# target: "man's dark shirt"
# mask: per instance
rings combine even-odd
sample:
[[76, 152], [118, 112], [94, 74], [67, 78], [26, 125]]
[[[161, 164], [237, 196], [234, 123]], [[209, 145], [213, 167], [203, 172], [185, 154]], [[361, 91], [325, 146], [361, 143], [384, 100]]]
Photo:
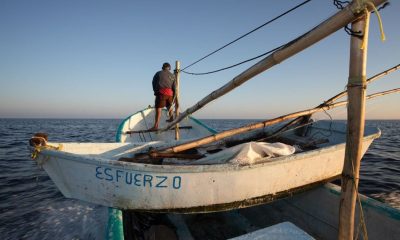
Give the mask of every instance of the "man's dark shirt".
[[154, 94], [154, 95], [158, 95], [160, 89], [164, 89], [167, 88], [172, 89], [173, 92], [175, 92], [175, 76], [167, 70], [161, 70], [154, 75], [152, 83]]

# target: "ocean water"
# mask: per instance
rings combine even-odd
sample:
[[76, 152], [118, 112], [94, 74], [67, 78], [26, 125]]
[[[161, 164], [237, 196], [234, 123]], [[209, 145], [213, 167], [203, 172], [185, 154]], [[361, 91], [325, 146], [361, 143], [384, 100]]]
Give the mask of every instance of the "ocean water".
[[[28, 140], [35, 132], [47, 132], [51, 142], [114, 142], [116, 130], [120, 120], [102, 120], [22, 119], [0, 119], [0, 239], [104, 239], [107, 216], [107, 208], [81, 201], [64, 198], [44, 171], [37, 166], [35, 162], [30, 159], [28, 148]], [[382, 131], [382, 136], [373, 143], [364, 157], [361, 166], [360, 192], [400, 209], [400, 121], [367, 121], [367, 125], [379, 127]], [[209, 126], [219, 131], [247, 124], [255, 120], [202, 120]]]
[[28, 141], [35, 132], [47, 132], [51, 141], [56, 142], [114, 142], [116, 130], [120, 120], [66, 120], [16, 119], [0, 119], [0, 239], [104, 239], [107, 216], [107, 208], [75, 200], [64, 198], [50, 179], [44, 170], [40, 169], [34, 161], [30, 159], [28, 148]]

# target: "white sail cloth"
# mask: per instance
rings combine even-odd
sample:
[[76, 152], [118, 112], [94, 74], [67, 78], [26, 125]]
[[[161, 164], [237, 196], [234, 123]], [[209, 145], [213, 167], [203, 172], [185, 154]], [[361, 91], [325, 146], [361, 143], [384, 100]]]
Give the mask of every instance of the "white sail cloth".
[[271, 158], [281, 156], [285, 156], [293, 154], [295, 151], [295, 147], [283, 143], [277, 142], [273, 143], [257, 142], [250, 142], [242, 144], [224, 150], [193, 162], [188, 164], [221, 164], [229, 162], [233, 164], [244, 165], [249, 165], [257, 163], [260, 159]]

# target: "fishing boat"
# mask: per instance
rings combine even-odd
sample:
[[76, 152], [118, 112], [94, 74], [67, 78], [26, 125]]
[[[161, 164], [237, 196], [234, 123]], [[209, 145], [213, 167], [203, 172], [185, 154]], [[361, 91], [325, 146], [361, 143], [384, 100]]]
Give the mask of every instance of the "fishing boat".
[[[154, 118], [154, 109], [149, 108], [138, 112], [123, 121], [118, 130], [116, 143], [56, 143], [48, 142], [47, 136], [42, 134], [35, 135], [30, 141], [34, 158], [46, 171], [65, 196], [124, 210], [160, 213], [204, 213], [230, 210], [237, 211], [263, 208], [262, 203], [286, 201], [285, 197], [297, 194], [314, 197], [313, 201], [303, 202], [295, 196], [286, 202], [303, 213], [302, 217], [296, 219], [296, 209], [288, 213], [296, 224], [310, 223], [308, 229], [314, 235], [326, 239], [336, 238], [336, 234], [342, 239], [352, 239], [354, 234], [355, 199], [363, 198], [358, 193], [358, 179], [361, 158], [375, 138], [380, 136], [379, 128], [365, 127], [365, 101], [370, 98], [399, 91], [399, 89], [366, 96], [366, 60], [369, 14], [373, 10], [378, 14], [377, 8], [385, 0], [372, 0], [368, 2], [354, 1], [308, 32], [279, 48], [182, 113], [176, 108], [176, 118], [168, 125], [164, 116], [159, 131], [149, 130]], [[216, 99], [224, 95], [260, 73], [280, 63], [352, 22], [352, 32], [365, 31], [362, 37], [351, 35], [351, 46], [348, 89], [314, 108], [217, 133], [189, 115]], [[399, 214], [397, 210], [388, 209], [365, 198], [359, 202], [372, 206], [371, 215], [364, 217], [360, 208], [360, 222], [366, 238], [365, 221], [371, 216], [373, 225], [385, 230], [373, 229], [376, 236], [394, 240], [399, 232], [386, 227], [399, 229]], [[311, 114], [348, 104], [348, 124], [329, 121], [309, 122]], [[339, 191], [328, 184], [328, 194], [322, 190], [313, 195], [313, 188], [342, 176], [342, 191], [340, 201], [331, 194]], [[318, 228], [330, 228], [333, 224], [340, 225], [338, 229], [331, 231], [333, 235], [319, 234]], [[347, 94], [349, 101], [333, 102]], [[175, 74], [179, 80], [180, 67], [177, 63]], [[265, 217], [266, 213], [259, 211], [255, 218]], [[331, 200], [337, 204], [333, 207], [327, 205]], [[338, 223], [331, 219], [340, 219]]]
[[[111, 211], [110, 217], [120, 216], [114, 224], [121, 226], [119, 230], [112, 232], [113, 236], [119, 235], [123, 239], [134, 239], [147, 234], [152, 234], [156, 240], [168, 237], [175, 239], [269, 239], [272, 235], [277, 239], [337, 239], [339, 214], [337, 210], [340, 202], [340, 187], [330, 183], [322, 184], [339, 176], [335, 176], [321, 181], [317, 181], [295, 189], [290, 189], [271, 195], [230, 203], [205, 206], [182, 209], [169, 209], [149, 212], [181, 212], [186, 214], [154, 214], [137, 210]], [[215, 197], [220, 192], [230, 189], [240, 192], [243, 190], [228, 166], [234, 167], [234, 171], [250, 171], [257, 168], [261, 169], [269, 166], [272, 170], [265, 175], [272, 175], [271, 178], [263, 177], [259, 183], [255, 179], [256, 171], [248, 178], [253, 180], [246, 189], [251, 189], [269, 185], [277, 186], [279, 181], [287, 185], [289, 179], [296, 181], [299, 174], [312, 172], [311, 168], [321, 173], [333, 166], [333, 161], [339, 164], [338, 168], [342, 169], [344, 154], [343, 140], [345, 136], [345, 123], [325, 121], [320, 121], [307, 125], [307, 129], [295, 128], [280, 135], [279, 139], [304, 146], [308, 145], [310, 149], [301, 153], [269, 159], [262, 160], [256, 164], [243, 166], [233, 165], [228, 163], [216, 165], [200, 165], [203, 169], [215, 167], [222, 168], [221, 172], [229, 181], [224, 188], [220, 188], [209, 178], [206, 185], [214, 190], [210, 193], [196, 185], [192, 185], [197, 191], [190, 190], [186, 195], [178, 198], [188, 198], [199, 191], [198, 198], [208, 194]], [[400, 233], [400, 211], [376, 200], [360, 194], [360, 203], [356, 207], [357, 212], [363, 212], [363, 217], [356, 217], [355, 223], [358, 227], [363, 221], [368, 231], [368, 239], [397, 239]], [[370, 127], [365, 130], [363, 151], [375, 138], [379, 137], [380, 131], [376, 128]], [[133, 130], [139, 134], [140, 130], [128, 124], [129, 117], [120, 124], [116, 139], [124, 141], [121, 137], [125, 133]], [[283, 124], [266, 130], [250, 132], [245, 138], [265, 136], [262, 132], [274, 132], [282, 128]], [[243, 137], [228, 139], [226, 142], [243, 142]], [[293, 166], [295, 161], [302, 167], [293, 172], [289, 166]], [[323, 160], [326, 152], [329, 156], [330, 161]], [[334, 151], [338, 151], [338, 156], [334, 157]], [[313, 161], [311, 156], [319, 156]], [[154, 118], [151, 114], [149, 122]], [[288, 165], [281, 164], [280, 160]], [[108, 240], [113, 238], [105, 236]], [[124, 140], [129, 141], [129, 137]], [[138, 116], [133, 115], [129, 118]]]
[[[311, 122], [304, 127], [298, 128], [294, 127], [270, 139], [279, 140], [303, 149], [287, 156], [259, 158], [255, 163], [244, 164], [230, 161], [213, 163], [209, 161], [205, 163], [203, 159], [170, 162], [160, 165], [117, 161], [123, 157], [128, 157], [138, 148], [158, 147], [187, 141], [199, 134], [209, 135], [218, 133], [195, 118], [189, 118], [182, 124], [181, 141], [159, 141], [157, 137], [164, 138], [166, 133], [173, 139], [173, 132], [145, 132], [154, 120], [154, 108], [147, 108], [130, 116], [121, 122], [116, 136], [118, 143], [56, 143], [48, 142], [46, 147], [41, 150], [36, 160], [47, 172], [64, 196], [112, 207], [110, 214], [111, 223], [105, 239], [124, 239], [123, 235], [132, 237], [134, 229], [141, 226], [131, 226], [133, 218], [144, 218], [139, 212], [149, 212], [186, 213], [182, 215], [171, 214], [166, 215], [176, 230], [177, 238], [184, 239], [188, 237], [196, 239], [211, 238], [219, 239], [249, 234], [262, 234], [264, 228], [273, 229], [285, 222], [290, 222], [312, 236], [322, 239], [335, 239], [337, 234], [338, 208], [340, 193], [340, 188], [332, 184], [323, 184], [339, 177], [343, 167], [346, 132], [345, 123], [326, 121]], [[371, 238], [386, 236], [383, 239], [394, 239], [399, 233], [400, 211], [365, 196], [360, 196], [368, 229], [374, 229], [369, 234]], [[228, 155], [232, 153], [231, 149], [242, 145], [243, 139], [263, 138], [282, 128], [282, 124], [274, 127], [250, 131], [245, 136], [228, 138], [224, 141], [226, 149], [211, 153], [208, 157], [217, 154]], [[380, 135], [380, 130], [373, 127], [367, 127], [363, 140], [363, 153], [372, 141]], [[166, 123], [167, 114], [165, 110], [161, 120], [161, 127]], [[293, 228], [281, 232], [293, 232]], [[116, 209], [125, 209], [123, 214]], [[220, 141], [217, 148], [223, 148]], [[234, 159], [231, 154], [226, 159]], [[188, 214], [188, 213], [209, 213], [207, 214]], [[157, 221], [157, 225], [165, 223]]]
[[[163, 164], [152, 164], [124, 161], [151, 148], [162, 148], [178, 145], [193, 138], [215, 134], [213, 130], [194, 118], [189, 118], [180, 125], [186, 127], [181, 130], [182, 138], [178, 141], [161, 141], [165, 138], [172, 138], [173, 131], [166, 131], [160, 134], [146, 131], [154, 119], [154, 108], [147, 108], [125, 119], [120, 125], [117, 136], [118, 143], [56, 143], [48, 142], [43, 146], [54, 146], [41, 149], [36, 160], [46, 171], [65, 197], [78, 199], [115, 208], [159, 212], [209, 212], [239, 208], [269, 202], [335, 179], [341, 174], [343, 168], [346, 133], [346, 124], [326, 121], [313, 122], [307, 125], [304, 136], [296, 135], [298, 129], [288, 130], [278, 136], [268, 138], [279, 126], [250, 131], [246, 134], [229, 138], [197, 149], [195, 153], [185, 154], [182, 160], [175, 157], [163, 158]], [[380, 135], [378, 128], [366, 128], [363, 140], [363, 154], [372, 141]], [[267, 136], [268, 141], [254, 141], [243, 143], [243, 138], [253, 139]], [[192, 154], [202, 157], [197, 159], [184, 159]], [[280, 145], [273, 144], [279, 139]], [[160, 122], [164, 122], [165, 114]], [[289, 153], [280, 153], [289, 150]]]

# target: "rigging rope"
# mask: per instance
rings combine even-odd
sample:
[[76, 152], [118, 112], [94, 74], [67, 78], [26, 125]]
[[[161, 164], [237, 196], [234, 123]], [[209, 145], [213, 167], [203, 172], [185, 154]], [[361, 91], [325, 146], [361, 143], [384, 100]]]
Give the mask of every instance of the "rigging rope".
[[[191, 75], [205, 75], [214, 73], [229, 69], [260, 58], [283, 47], [295, 42], [298, 38], [286, 44], [284, 44], [258, 56], [251, 58], [235, 64], [215, 70], [206, 72], [196, 73], [186, 71], [184, 70], [192, 66], [210, 56], [228, 46], [248, 35], [283, 16], [290, 12], [307, 3], [312, 0], [307, 0], [302, 3], [285, 12], [256, 28], [234, 40], [218, 49], [203, 57], [191, 64], [179, 71]], [[385, 39], [382, 23], [379, 13], [379, 11], [389, 5], [388, 1], [376, 10], [375, 6], [371, 3], [367, 1], [364, 3], [371, 6], [374, 10], [373, 12], [377, 15], [380, 27], [382, 41], [386, 40]], [[350, 35], [355, 36], [361, 38], [365, 37], [361, 31], [356, 32], [352, 31], [350, 27], [348, 25], [343, 29]], [[333, 0], [334, 5], [339, 9], [343, 9], [345, 7], [344, 4], [349, 4], [349, 1], [345, 1]], [[306, 34], [302, 35], [303, 36]]]
[[341, 10], [344, 9], [345, 6], [342, 5], [347, 4], [351, 3], [349, 1], [345, 1], [333, 0], [333, 4], [339, 9]]
[[367, 1], [366, 4], [370, 6], [374, 9], [374, 13], [375, 12], [378, 19], [380, 31], [381, 36], [381, 40], [382, 42], [385, 41], [386, 37], [385, 39], [384, 29], [383, 31], [383, 25], [381, 17], [379, 13], [379, 9], [378, 11], [375, 6], [372, 2]]
[[[353, 176], [351, 177], [349, 176], [351, 181], [354, 183], [352, 184], [355, 192], [356, 192], [356, 201], [358, 202], [359, 206], [359, 224], [357, 228], [356, 239], [358, 240], [359, 233], [360, 231], [360, 227], [362, 230], [363, 238], [364, 240], [368, 240], [368, 235], [365, 218], [361, 200], [358, 188], [358, 183], [356, 183], [355, 172], [353, 161], [351, 159], [352, 172]], [[356, 179], [359, 181], [359, 178]]]
[[[31, 138], [31, 142], [33, 140], [39, 140], [40, 144], [36, 145], [32, 145], [34, 148], [31, 154], [31, 158], [34, 160], [38, 157], [39, 153], [43, 150], [55, 150], [62, 151], [63, 147], [62, 143], [57, 145], [59, 146], [55, 146], [49, 145], [48, 146], [46, 138], [36, 136]], [[45, 145], [42, 145], [43, 144]]]
[[183, 72], [188, 68], [194, 65], [208, 57], [212, 55], [230, 45], [247, 36], [252, 33], [269, 24], [280, 18], [289, 13], [302, 6], [311, 1], [312, 0], [307, 0], [303, 2], [290, 9], [274, 18], [268, 21], [254, 29], [241, 36], [212, 52], [203, 57], [198, 60], [187, 66], [181, 70]]
[[[385, 35], [383, 30], [383, 26], [381, 18], [379, 11], [390, 5], [390, 2], [385, 2], [382, 6], [377, 9], [373, 3], [367, 0], [361, 0], [361, 1], [357, 3], [361, 6], [362, 4], [367, 5], [374, 9], [371, 13], [375, 13], [377, 16], [379, 24], [381, 37], [381, 42], [385, 41]], [[360, 31], [356, 32], [352, 31], [350, 27], [347, 24], [344, 29], [348, 35], [363, 38], [363, 33]], [[333, 3], [337, 8], [341, 10], [345, 8], [344, 4], [348, 4], [351, 2], [347, 1], [333, 0]]]
[[316, 28], [315, 26], [314, 28], [305, 33], [293, 40], [280, 46], [268, 51], [268, 52], [262, 54], [233, 65], [216, 70], [207, 72], [200, 73], [196, 73], [188, 72], [181, 70], [181, 72], [183, 72], [187, 74], [196, 75], [204, 75], [214, 73], [231, 68], [235, 67], [248, 62], [262, 57], [266, 55], [276, 51], [282, 48], [289, 46], [294, 43], [296, 42], [303, 37], [308, 34]]
[[181, 72], [192, 75], [203, 75], [210, 74], [218, 72], [232, 68], [248, 62], [262, 57], [275, 51], [281, 48], [287, 44], [285, 44], [271, 50], [267, 52], [257, 56], [243, 61], [230, 66], [215, 70], [207, 72], [199, 73], [188, 72], [183, 70], [181, 70]]

